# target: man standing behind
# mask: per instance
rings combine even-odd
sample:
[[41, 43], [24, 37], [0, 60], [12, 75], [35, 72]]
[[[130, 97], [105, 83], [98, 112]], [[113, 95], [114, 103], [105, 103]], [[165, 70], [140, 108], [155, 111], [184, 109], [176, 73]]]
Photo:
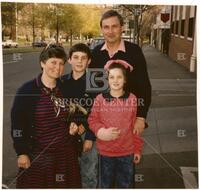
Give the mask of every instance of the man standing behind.
[[95, 47], [92, 53], [92, 60], [89, 68], [103, 68], [107, 61], [119, 59], [124, 60], [133, 66], [133, 70], [130, 74], [128, 81], [128, 89], [137, 96], [138, 102], [137, 114], [137, 118], [134, 125], [134, 134], [141, 134], [145, 127], [145, 122], [149, 106], [151, 102], [151, 86], [148, 75], [147, 71], [146, 62], [143, 54], [141, 48], [137, 45], [122, 39], [123, 25], [123, 18], [118, 12], [113, 10], [108, 10], [110, 11], [105, 12], [101, 18], [100, 23], [101, 31], [106, 42]]

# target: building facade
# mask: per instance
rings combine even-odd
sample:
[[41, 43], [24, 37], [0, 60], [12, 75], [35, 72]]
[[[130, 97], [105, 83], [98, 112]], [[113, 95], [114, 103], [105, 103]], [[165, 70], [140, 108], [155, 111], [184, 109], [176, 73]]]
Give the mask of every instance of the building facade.
[[196, 6], [170, 6], [166, 5], [168, 6], [163, 6], [160, 12], [157, 16], [156, 23], [152, 25], [151, 40], [151, 45], [153, 46], [163, 53], [167, 54], [171, 59], [184, 66], [191, 72], [196, 72], [196, 55], [197, 57], [196, 48], [196, 34], [195, 30], [196, 22]]
[[196, 72], [196, 34], [195, 30], [196, 20], [196, 6], [163, 6], [159, 14], [157, 15], [156, 22], [152, 27], [151, 40], [151, 45], [158, 49], [160, 51], [168, 55], [171, 59], [184, 66], [192, 72]]
[[151, 44], [155, 47], [160, 51], [166, 54], [168, 54], [169, 50], [169, 39], [170, 35], [171, 17], [171, 6], [163, 6], [161, 9], [161, 10], [157, 16], [156, 17], [156, 22], [153, 26], [152, 28], [151, 39]]
[[171, 58], [180, 64], [188, 68], [191, 72], [195, 72], [196, 70], [196, 54], [197, 56], [196, 49], [196, 34], [195, 30], [196, 16], [196, 7], [194, 6], [172, 6], [171, 29], [169, 48], [169, 57]]

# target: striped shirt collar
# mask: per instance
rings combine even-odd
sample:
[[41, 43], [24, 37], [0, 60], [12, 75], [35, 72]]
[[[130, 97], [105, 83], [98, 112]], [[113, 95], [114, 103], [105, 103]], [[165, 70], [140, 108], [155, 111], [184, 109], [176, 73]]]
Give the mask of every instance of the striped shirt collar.
[[48, 90], [52, 91], [56, 90], [61, 87], [61, 83], [60, 79], [56, 79], [56, 86], [52, 89], [49, 88], [44, 85], [41, 79], [42, 75], [42, 73], [41, 73], [36, 77], [35, 81], [36, 79], [36, 83], [37, 87], [41, 89], [44, 88], [48, 89]]

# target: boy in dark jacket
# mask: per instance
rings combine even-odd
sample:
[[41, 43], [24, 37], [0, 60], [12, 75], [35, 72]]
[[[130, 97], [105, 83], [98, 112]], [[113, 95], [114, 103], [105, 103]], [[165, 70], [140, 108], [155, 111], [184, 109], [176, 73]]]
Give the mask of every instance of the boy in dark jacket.
[[[72, 73], [63, 76], [63, 81], [66, 89], [64, 94], [67, 98], [73, 102], [77, 103], [81, 106], [85, 108], [89, 112], [92, 105], [93, 99], [92, 94], [86, 91], [86, 70], [91, 61], [91, 54], [90, 50], [87, 45], [83, 44], [84, 43], [80, 43], [74, 45], [69, 51], [69, 57], [68, 61], [72, 68]], [[95, 145], [95, 141], [96, 139], [94, 134], [89, 130], [82, 136], [84, 139], [83, 148], [83, 152], [80, 158], [82, 185], [83, 188], [96, 188], [97, 184], [97, 166], [98, 158]], [[87, 117], [79, 117], [80, 122], [86, 129], [88, 128]]]

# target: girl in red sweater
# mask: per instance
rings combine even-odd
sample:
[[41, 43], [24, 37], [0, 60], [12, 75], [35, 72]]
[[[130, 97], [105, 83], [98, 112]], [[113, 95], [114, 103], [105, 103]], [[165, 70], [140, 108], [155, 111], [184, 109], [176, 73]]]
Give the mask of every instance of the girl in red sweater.
[[139, 136], [133, 133], [133, 129], [134, 123], [136, 117], [137, 109], [137, 100], [135, 95], [126, 91], [125, 88], [127, 82], [126, 77], [129, 71], [132, 71], [133, 67], [125, 61], [121, 60], [111, 60], [107, 62], [104, 68], [108, 71], [108, 81], [110, 89], [108, 92], [100, 94], [95, 99], [91, 113], [88, 119], [89, 126], [94, 133], [97, 137], [97, 149], [99, 153], [100, 157], [99, 164], [99, 188], [112, 188], [113, 180], [115, 180], [117, 188], [132, 188], [133, 184], [134, 174], [134, 164], [140, 163], [141, 156], [141, 152], [143, 141]]

